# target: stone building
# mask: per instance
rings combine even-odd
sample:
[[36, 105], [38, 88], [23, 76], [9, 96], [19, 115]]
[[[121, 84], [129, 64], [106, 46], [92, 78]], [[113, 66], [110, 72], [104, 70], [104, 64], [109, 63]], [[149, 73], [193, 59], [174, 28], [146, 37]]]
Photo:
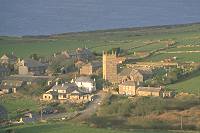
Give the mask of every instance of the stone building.
[[4, 54], [0, 59], [0, 63], [3, 64], [13, 64], [17, 61], [17, 57], [12, 53], [13, 54]]
[[38, 61], [31, 59], [26, 59], [22, 60], [19, 60], [18, 63], [18, 73], [21, 75], [44, 75], [46, 71], [47, 67], [47, 65], [43, 64]]
[[150, 69], [143, 70], [139, 69], [128, 68], [124, 68], [118, 75], [119, 84], [120, 83], [128, 81], [133, 81], [137, 83], [138, 84], [142, 83], [143, 81], [151, 77], [153, 73], [152, 72]]
[[24, 85], [24, 82], [20, 80], [3, 80], [1, 83], [0, 88], [0, 92], [1, 94], [5, 93], [3, 94], [12, 93], [16, 93], [17, 92], [17, 88], [18, 89]]
[[45, 93], [43, 94], [42, 99], [42, 100], [47, 101], [57, 101], [61, 102], [68, 101], [79, 103], [80, 102], [87, 102], [92, 100], [92, 95], [91, 95], [87, 93], [82, 92], [78, 87], [76, 84], [72, 83], [64, 83], [66, 84], [59, 85], [55, 85], [49, 90]]
[[1, 65], [0, 66], [0, 79], [3, 77], [10, 75], [10, 71], [11, 72], [9, 68], [7, 66]]
[[137, 91], [136, 92], [138, 96], [162, 96], [163, 94], [163, 88], [161, 87], [138, 87]]
[[101, 63], [97, 61], [96, 62], [92, 62], [82, 66], [80, 69], [80, 74], [83, 75], [91, 75], [95, 73], [97, 69], [98, 70], [101, 66]]
[[121, 84], [119, 84], [119, 94], [123, 95], [127, 95], [132, 96], [136, 95], [136, 92], [137, 86], [134, 81], [129, 81], [125, 82]]
[[116, 53], [117, 52], [113, 52], [113, 50], [111, 54], [106, 52], [103, 52], [103, 79], [107, 80], [112, 83], [118, 83], [118, 75], [119, 71], [118, 64], [122, 63], [125, 59], [126, 58], [118, 57]]

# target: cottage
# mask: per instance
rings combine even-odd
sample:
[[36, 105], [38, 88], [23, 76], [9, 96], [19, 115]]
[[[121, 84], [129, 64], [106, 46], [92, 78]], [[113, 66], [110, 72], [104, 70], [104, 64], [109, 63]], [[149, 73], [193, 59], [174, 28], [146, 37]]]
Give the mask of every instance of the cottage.
[[80, 90], [76, 84], [72, 83], [64, 83], [66, 84], [58, 85], [56, 83], [56, 85], [52, 87], [52, 88], [45, 93], [43, 95], [43, 100], [46, 101], [55, 101], [57, 100], [61, 102], [65, 101], [69, 100], [67, 101], [76, 102], [84, 102], [91, 101], [91, 97], [93, 97], [89, 94], [85, 93]]
[[35, 60], [31, 59], [27, 59], [23, 60], [21, 62], [21, 59], [18, 63], [19, 67], [18, 66], [18, 71], [20, 75], [44, 75], [46, 71], [47, 67], [47, 65], [41, 63]]
[[21, 87], [23, 87], [21, 86], [25, 83], [23, 81], [17, 80], [3, 80], [1, 83], [0, 90], [2, 94], [2, 92], [5, 93], [16, 93], [17, 89]]
[[161, 87], [138, 87], [138, 88], [136, 92], [138, 96], [162, 96], [163, 92], [163, 88]]
[[134, 81], [127, 81], [119, 85], [119, 94], [123, 95], [127, 95], [132, 96], [136, 95], [136, 90], [137, 86]]
[[0, 59], [0, 63], [3, 64], [13, 64], [17, 61], [17, 57], [12, 53], [13, 54], [4, 54]]
[[95, 73], [95, 71], [101, 67], [101, 63], [97, 61], [96, 62], [92, 62], [82, 66], [80, 69], [80, 74], [83, 75], [91, 75]]
[[82, 76], [75, 79], [75, 84], [79, 87], [81, 91], [87, 93], [91, 93], [95, 91], [96, 91], [96, 87], [95, 78], [93, 81], [90, 77], [86, 76]]

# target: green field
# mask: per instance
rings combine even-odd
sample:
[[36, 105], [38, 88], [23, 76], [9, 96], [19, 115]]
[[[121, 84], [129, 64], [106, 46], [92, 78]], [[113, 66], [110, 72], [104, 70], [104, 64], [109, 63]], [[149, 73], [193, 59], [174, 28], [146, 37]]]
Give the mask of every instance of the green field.
[[6, 109], [8, 113], [10, 119], [11, 117], [11, 119], [17, 116], [20, 112], [24, 112], [27, 108], [28, 109], [31, 111], [38, 111], [39, 107], [40, 107], [39, 105], [39, 101], [38, 101], [33, 98], [26, 96], [19, 96], [9, 95], [5, 95], [0, 98], [0, 105], [4, 106]]
[[[4, 36], [0, 37], [0, 56], [4, 53], [9, 53], [14, 52], [17, 56], [22, 57], [27, 57], [31, 54], [36, 53], [43, 56], [49, 55], [63, 50], [71, 50], [75, 49], [79, 47], [87, 47], [96, 52], [103, 52], [101, 51], [116, 47], [120, 47], [124, 49], [131, 49], [131, 53], [132, 52], [137, 51], [149, 51], [157, 49], [163, 47], [163, 43], [154, 43], [148, 46], [144, 46], [146, 41], [171, 40], [175, 41], [177, 45], [184, 45], [189, 43], [194, 45], [199, 44], [200, 28], [200, 24], [188, 24], [190, 25], [167, 26], [155, 27], [135, 28], [125, 29], [111, 30], [88, 32], [76, 33], [72, 33], [57, 35], [44, 36], [24, 37], [6, 37]], [[137, 46], [142, 46], [136, 49], [132, 49]]]
[[[14, 127], [15, 133], [173, 133], [172, 131], [158, 130], [142, 130], [124, 131], [110, 129], [94, 128], [89, 127], [85, 125], [75, 124], [70, 123], [66, 123], [60, 122], [61, 123], [56, 123], [32, 124], [23, 125], [16, 127]], [[0, 129], [0, 133], [4, 133], [4, 132], [9, 129], [3, 128], [5, 129]]]
[[199, 83], [200, 85], [199, 81], [200, 83], [200, 75], [195, 77], [194, 77], [190, 79], [183, 81], [173, 84], [167, 86], [167, 88], [169, 88], [175, 90], [177, 92], [183, 92], [195, 94], [200, 95], [200, 88]]
[[158, 53], [160, 54], [156, 54], [146, 59], [146, 61], [158, 61], [163, 60], [167, 58], [171, 58], [176, 57], [177, 62], [200, 62], [200, 53]]

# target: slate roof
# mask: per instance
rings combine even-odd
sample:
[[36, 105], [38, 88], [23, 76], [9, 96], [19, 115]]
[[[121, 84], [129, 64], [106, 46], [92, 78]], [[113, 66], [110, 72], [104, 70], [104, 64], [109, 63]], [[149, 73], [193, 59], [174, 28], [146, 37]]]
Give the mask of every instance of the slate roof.
[[[66, 83], [64, 84], [62, 85], [64, 86], [60, 85], [55, 85], [50, 89], [53, 91], [54, 90], [55, 91], [62, 90], [66, 90], [66, 94], [71, 94], [69, 93], [74, 94], [76, 93], [72, 93], [76, 91], [77, 91], [79, 95], [85, 94], [87, 93], [82, 92], [78, 87], [76, 84], [72, 83]], [[47, 93], [52, 92], [50, 91], [45, 92]]]
[[25, 66], [30, 67], [45, 67], [46, 65], [42, 63], [41, 63], [38, 61], [31, 59], [24, 59]]
[[0, 72], [10, 72], [10, 69], [4, 66], [0, 66]]
[[71, 93], [72, 92], [78, 88], [76, 85], [77, 84], [71, 83], [66, 83], [62, 86], [63, 85], [55, 85], [50, 89], [55, 90], [65, 90], [68, 92], [66, 93]]
[[5, 54], [0, 58], [3, 59], [12, 59], [16, 60], [18, 58], [13, 54]]
[[131, 71], [133, 70], [129, 68], [125, 68], [118, 74], [121, 76], [126, 76], [130, 75]]
[[82, 76], [77, 78], [76, 77], [75, 82], [93, 82], [93, 80], [88, 76]]

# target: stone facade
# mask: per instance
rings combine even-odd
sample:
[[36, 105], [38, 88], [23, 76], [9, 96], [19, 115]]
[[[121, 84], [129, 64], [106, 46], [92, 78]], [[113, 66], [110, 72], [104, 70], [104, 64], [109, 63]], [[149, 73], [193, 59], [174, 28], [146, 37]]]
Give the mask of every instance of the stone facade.
[[24, 60], [19, 60], [18, 63], [18, 73], [21, 75], [44, 75], [46, 71], [47, 67], [46, 65], [39, 62], [35, 60], [31, 59], [28, 59]]
[[118, 81], [118, 68], [117, 66], [119, 62], [118, 61], [116, 53], [112, 52], [112, 54], [111, 54], [104, 52], [103, 53], [103, 79], [107, 80], [112, 83], [117, 83]]
[[162, 96], [163, 92], [163, 91], [162, 87], [138, 87], [137, 91], [136, 92], [138, 96], [157, 96], [155, 97], [159, 96]]
[[101, 63], [99, 62], [93, 62], [89, 63], [85, 65], [83, 65], [80, 69], [80, 74], [83, 75], [91, 75], [95, 73], [97, 69], [99, 69], [101, 67]]
[[93, 69], [92, 65], [91, 64], [87, 64], [83, 66], [80, 68], [80, 74], [83, 75], [92, 75], [94, 70]]
[[119, 85], [119, 94], [123, 95], [127, 95], [132, 96], [136, 95], [136, 91], [137, 87], [135, 83], [136, 82], [130, 81], [126, 81], [128, 82], [125, 82]]
[[138, 84], [142, 83], [143, 81], [151, 77], [153, 73], [152, 72], [152, 71], [148, 69], [149, 70], [141, 70], [130, 68], [124, 68], [118, 75], [118, 79], [120, 84], [121, 83], [128, 81], [133, 81], [137, 83]]

